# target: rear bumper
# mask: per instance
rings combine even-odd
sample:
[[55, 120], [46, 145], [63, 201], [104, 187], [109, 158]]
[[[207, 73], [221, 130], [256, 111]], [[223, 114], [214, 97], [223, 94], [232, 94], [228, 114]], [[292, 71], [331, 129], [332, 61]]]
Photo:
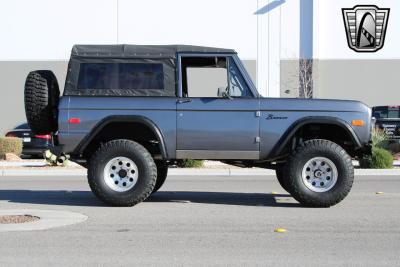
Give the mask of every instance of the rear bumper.
[[31, 147], [23, 148], [22, 153], [24, 155], [42, 155], [45, 150], [52, 149], [53, 146], [48, 146], [46, 147]]

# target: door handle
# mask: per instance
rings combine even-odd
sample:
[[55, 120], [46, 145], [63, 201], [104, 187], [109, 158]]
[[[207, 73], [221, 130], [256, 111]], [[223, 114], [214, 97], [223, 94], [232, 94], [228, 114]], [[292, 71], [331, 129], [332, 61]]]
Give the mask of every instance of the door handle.
[[188, 98], [184, 98], [186, 99], [178, 99], [177, 103], [180, 104], [184, 103], [188, 103], [192, 101], [192, 99]]

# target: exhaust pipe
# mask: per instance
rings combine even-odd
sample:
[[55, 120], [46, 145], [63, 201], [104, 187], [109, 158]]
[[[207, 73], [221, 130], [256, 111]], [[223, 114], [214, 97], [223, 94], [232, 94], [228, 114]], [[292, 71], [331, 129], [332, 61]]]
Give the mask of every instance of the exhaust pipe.
[[43, 154], [45, 160], [49, 165], [54, 166], [65, 166], [67, 165], [70, 158], [70, 155], [67, 155], [63, 153], [62, 152], [60, 156], [58, 156], [54, 154], [49, 150], [45, 150]]

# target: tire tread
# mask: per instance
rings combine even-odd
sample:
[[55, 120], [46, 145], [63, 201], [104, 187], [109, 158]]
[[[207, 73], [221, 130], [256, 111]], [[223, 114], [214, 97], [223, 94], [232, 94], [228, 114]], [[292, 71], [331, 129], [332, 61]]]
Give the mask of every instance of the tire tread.
[[[157, 177], [157, 167], [150, 153], [141, 145], [133, 141], [129, 140], [121, 139], [110, 141], [102, 145], [94, 154], [91, 158], [89, 162], [88, 171], [88, 182], [91, 189], [94, 194], [99, 198], [105, 202], [112, 205], [117, 206], [132, 206], [142, 202], [149, 197], [153, 190], [155, 186]], [[111, 196], [103, 191], [101, 187], [97, 182], [97, 179], [90, 179], [98, 174], [97, 173], [98, 163], [102, 160], [105, 151], [107, 151], [122, 148], [128, 151], [133, 149], [143, 156], [145, 161], [149, 168], [150, 173], [148, 182], [146, 185], [145, 189], [141, 194], [137, 195], [132, 195], [129, 199], [123, 198], [119, 198]]]
[[57, 109], [60, 94], [56, 77], [51, 71], [31, 71], [26, 78], [24, 95], [25, 101], [25, 111], [28, 123], [32, 131], [36, 134], [48, 134], [56, 131], [58, 127], [57, 122]]
[[[344, 149], [337, 144], [328, 140], [322, 139], [313, 139], [304, 142], [303, 145], [299, 146], [291, 153], [283, 170], [284, 174], [288, 177], [287, 181], [289, 189], [291, 192], [292, 196], [302, 204], [306, 206], [315, 207], [330, 207], [342, 201], [347, 196], [351, 189], [354, 179], [354, 170], [351, 158]], [[296, 178], [294, 173], [296, 173], [295, 164], [292, 163], [297, 161], [307, 153], [313, 151], [317, 151], [320, 150], [324, 150], [333, 152], [339, 156], [344, 164], [347, 177], [344, 177], [344, 186], [333, 198], [319, 199], [310, 197], [309, 195], [305, 193], [304, 188], [300, 188], [296, 182]]]

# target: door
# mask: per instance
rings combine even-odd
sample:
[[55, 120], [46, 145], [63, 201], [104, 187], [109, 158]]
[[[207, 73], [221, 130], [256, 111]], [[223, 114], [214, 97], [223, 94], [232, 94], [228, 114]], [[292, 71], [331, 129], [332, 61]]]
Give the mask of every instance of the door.
[[259, 159], [259, 98], [255, 97], [240, 72], [232, 57], [210, 56], [191, 56], [181, 56], [181, 68], [182, 96], [177, 102], [177, 158], [208, 159]]

